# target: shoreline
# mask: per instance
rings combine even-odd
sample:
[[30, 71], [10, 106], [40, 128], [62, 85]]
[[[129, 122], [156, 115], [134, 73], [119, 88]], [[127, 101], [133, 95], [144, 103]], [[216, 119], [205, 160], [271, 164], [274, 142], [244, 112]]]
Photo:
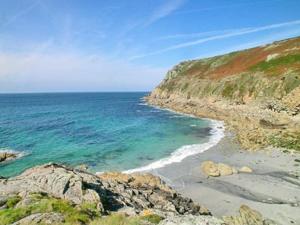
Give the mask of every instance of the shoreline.
[[[188, 145], [184, 145], [172, 152], [171, 155], [165, 158], [160, 159], [153, 162], [144, 166], [128, 170], [121, 172], [130, 174], [131, 173], [150, 172], [157, 169], [170, 165], [174, 163], [179, 163], [188, 157], [202, 153], [208, 150], [219, 143], [219, 142], [224, 136], [225, 127], [223, 121], [219, 121], [206, 118], [198, 118], [201, 119], [206, 119], [210, 121], [211, 123], [211, 127], [210, 136], [208, 141], [204, 143]], [[171, 112], [178, 114], [182, 114], [174, 111]], [[187, 117], [189, 115], [183, 114]]]
[[[173, 109], [163, 108], [148, 103], [150, 106], [180, 114], [213, 121], [220, 121], [224, 130], [222, 138], [214, 145], [205, 150], [193, 155], [188, 156], [179, 162], [174, 162], [163, 167], [141, 172], [147, 172], [160, 177], [169, 185], [184, 196], [192, 199], [196, 202], [205, 206], [217, 217], [237, 215], [241, 205], [245, 204], [258, 211], [265, 217], [273, 220], [280, 225], [300, 224], [300, 188], [300, 164], [295, 161], [296, 159], [300, 160], [300, 154], [296, 154], [284, 153], [281, 149], [269, 146], [255, 151], [246, 150], [237, 140], [235, 133], [226, 127], [226, 121], [212, 119], [192, 114], [179, 112]], [[237, 168], [244, 166], [248, 166], [253, 169], [253, 173], [240, 173], [227, 176], [207, 178], [202, 172], [200, 168], [202, 162], [210, 160], [220, 163], [224, 163]]]
[[[225, 130], [225, 135], [218, 144], [203, 152], [196, 155], [190, 156], [178, 163], [174, 163], [161, 168], [150, 171], [149, 172], [160, 177], [169, 185], [184, 196], [192, 199], [208, 208], [215, 216], [219, 217], [237, 214], [240, 206], [245, 204], [258, 211], [265, 217], [273, 220], [279, 224], [300, 224], [300, 217], [299, 213], [300, 201], [300, 182], [294, 173], [300, 174], [300, 167], [294, 165], [294, 160], [300, 158], [296, 155], [293, 155], [281, 152], [279, 149], [271, 148], [260, 151], [252, 152], [242, 149], [240, 145], [235, 142], [233, 134]], [[207, 178], [201, 171], [200, 166], [202, 161], [211, 160], [217, 162], [225, 163], [238, 168], [244, 166], [249, 166], [253, 169], [253, 173], [240, 173], [227, 176], [212, 178]]]

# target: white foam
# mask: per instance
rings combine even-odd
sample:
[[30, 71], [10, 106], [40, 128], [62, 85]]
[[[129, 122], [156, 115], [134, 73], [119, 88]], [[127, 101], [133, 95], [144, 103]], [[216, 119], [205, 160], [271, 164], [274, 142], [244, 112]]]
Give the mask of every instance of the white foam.
[[211, 137], [210, 137], [208, 142], [201, 144], [196, 144], [183, 146], [175, 151], [169, 157], [161, 159], [150, 164], [142, 167], [125, 171], [122, 172], [127, 173], [142, 172], [149, 171], [160, 168], [173, 163], [178, 163], [182, 161], [186, 157], [201, 153], [209, 149], [218, 143], [224, 136], [224, 123], [221, 121], [212, 120], [211, 119], [212, 123]]
[[145, 103], [138, 103], [138, 105], [143, 106], [147, 106], [149, 104]]

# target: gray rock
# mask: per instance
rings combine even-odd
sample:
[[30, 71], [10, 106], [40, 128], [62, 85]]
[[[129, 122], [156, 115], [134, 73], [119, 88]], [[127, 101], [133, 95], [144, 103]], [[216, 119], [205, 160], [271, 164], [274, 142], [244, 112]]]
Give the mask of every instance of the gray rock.
[[64, 221], [64, 217], [59, 213], [37, 213], [26, 217], [12, 224], [13, 225], [26, 225], [43, 224], [56, 224], [63, 223]]
[[130, 175], [119, 173], [113, 173], [96, 176], [85, 171], [81, 171], [57, 164], [45, 164], [47, 165], [38, 166], [27, 170], [18, 176], [7, 179], [0, 180], [0, 196], [17, 195], [21, 196], [22, 199], [16, 207], [31, 204], [27, 197], [30, 193], [45, 193], [50, 196], [57, 198], [68, 200], [76, 205], [78, 205], [86, 202], [95, 204], [100, 213], [107, 213], [111, 211], [124, 211], [128, 207], [133, 209], [138, 214], [147, 209], [160, 210], [160, 215], [179, 214], [183, 214], [206, 215], [211, 213], [205, 208], [195, 203], [190, 199], [183, 197], [169, 187], [159, 178], [149, 174], [143, 175], [140, 174]]

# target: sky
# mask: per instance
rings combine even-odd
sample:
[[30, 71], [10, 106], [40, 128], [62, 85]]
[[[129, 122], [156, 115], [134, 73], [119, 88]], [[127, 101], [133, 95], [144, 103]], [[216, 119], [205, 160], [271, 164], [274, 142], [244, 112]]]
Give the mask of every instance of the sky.
[[108, 1], [100, 0], [0, 0], [0, 93], [49, 92], [123, 91], [151, 91], [164, 77], [166, 72], [180, 61], [213, 56], [256, 46], [291, 37], [300, 36], [300, 0], [159, 0], [112, 0]]

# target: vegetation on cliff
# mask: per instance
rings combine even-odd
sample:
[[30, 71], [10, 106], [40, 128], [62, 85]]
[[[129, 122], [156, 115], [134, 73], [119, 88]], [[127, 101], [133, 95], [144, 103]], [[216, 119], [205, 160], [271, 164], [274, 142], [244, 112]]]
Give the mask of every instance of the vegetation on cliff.
[[300, 111], [300, 37], [297, 37], [263, 46], [205, 59], [185, 61], [177, 65], [167, 73], [166, 77], [161, 83], [151, 94], [148, 100], [152, 104], [202, 116], [225, 120], [229, 126], [236, 130], [240, 141], [246, 148], [255, 148], [268, 145], [300, 150], [300, 121], [299, 117]]

